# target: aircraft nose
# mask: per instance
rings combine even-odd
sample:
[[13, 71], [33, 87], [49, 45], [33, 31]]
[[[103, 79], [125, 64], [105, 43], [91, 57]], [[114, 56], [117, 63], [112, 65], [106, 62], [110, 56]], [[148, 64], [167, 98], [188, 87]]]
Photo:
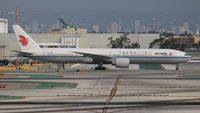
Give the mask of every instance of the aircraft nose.
[[191, 60], [192, 58], [192, 56], [188, 55], [185, 56], [189, 59], [187, 60]]

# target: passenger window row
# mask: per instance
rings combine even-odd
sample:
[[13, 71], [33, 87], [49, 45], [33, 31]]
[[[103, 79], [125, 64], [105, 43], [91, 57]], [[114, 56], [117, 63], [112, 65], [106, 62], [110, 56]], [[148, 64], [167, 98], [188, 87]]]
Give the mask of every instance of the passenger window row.
[[119, 52], [120, 55], [147, 55], [147, 52], [135, 52], [131, 51], [127, 52], [123, 51], [124, 52]]

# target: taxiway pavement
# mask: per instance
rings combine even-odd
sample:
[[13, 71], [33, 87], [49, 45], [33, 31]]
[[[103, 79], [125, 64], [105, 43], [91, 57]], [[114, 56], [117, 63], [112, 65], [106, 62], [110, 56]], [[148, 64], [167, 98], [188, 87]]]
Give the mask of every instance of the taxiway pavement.
[[[24, 97], [22, 98], [10, 99], [5, 97], [0, 99], [0, 113], [30, 113], [34, 112], [45, 113], [199, 113], [200, 109], [200, 63], [186, 63], [181, 65], [181, 70], [177, 71], [173, 70], [135, 70], [125, 69], [121, 70], [115, 69], [103, 71], [69, 72], [68, 71], [56, 73], [57, 72], [48, 72], [44, 73], [30, 72], [32, 76], [28, 76], [30, 73], [21, 72], [13, 74], [12, 78], [12, 72], [4, 73], [11, 78], [0, 78], [0, 82], [9, 83], [10, 87], [17, 84], [23, 86], [29, 85], [23, 89], [18, 88], [14, 89], [0, 89], [0, 96], [7, 96]], [[57, 83], [78, 84], [70, 88], [66, 85], [48, 85], [52, 83]], [[45, 87], [35, 87], [38, 86], [37, 82], [40, 83], [49, 84]], [[49, 74], [52, 77], [45, 77]], [[40, 76], [38, 78], [34, 76]], [[32, 84], [28, 84], [29, 81]]]

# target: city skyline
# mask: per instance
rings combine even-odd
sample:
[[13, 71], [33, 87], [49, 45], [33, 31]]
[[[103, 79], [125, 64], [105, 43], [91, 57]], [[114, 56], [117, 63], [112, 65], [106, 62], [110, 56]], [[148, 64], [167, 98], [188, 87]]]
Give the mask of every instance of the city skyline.
[[[149, 26], [144, 25], [141, 21], [137, 19], [132, 22], [132, 24], [131, 28], [127, 28], [123, 26], [122, 25], [119, 21], [113, 21], [107, 26], [106, 31], [103, 32], [99, 24], [95, 24], [91, 26], [91, 29], [87, 30], [89, 29], [85, 28], [88, 32], [99, 33], [119, 33], [124, 32], [141, 33], [156, 33], [171, 32], [177, 34], [182, 34], [186, 32], [189, 33], [195, 34], [199, 34], [199, 24], [196, 24], [196, 26], [190, 26], [192, 25], [188, 22], [183, 22], [182, 24], [178, 25], [173, 25], [169, 27], [171, 28], [167, 28], [157, 21], [152, 21]], [[46, 28], [46, 30], [44, 30], [45, 28], [44, 24], [39, 24], [39, 22], [37, 21], [33, 21], [31, 25], [32, 26], [26, 25], [21, 27], [27, 28], [27, 30], [25, 29], [27, 32], [37, 33], [42, 32], [49, 32], [60, 29], [62, 25], [62, 24], [57, 21], [56, 23], [53, 23], [49, 26], [51, 27]], [[192, 27], [196, 29], [191, 29]]]
[[68, 22], [76, 25], [82, 28], [88, 29], [88, 31], [92, 32], [92, 25], [98, 25], [99, 32], [107, 32], [111, 31], [110, 25], [114, 22], [120, 23], [120, 31], [130, 32], [134, 32], [135, 28], [134, 21], [139, 20], [140, 27], [141, 31], [157, 31], [159, 27], [161, 31], [162, 30], [167, 30], [176, 29], [180, 27], [185, 23], [189, 23], [189, 27], [192, 32], [196, 32], [195, 31], [200, 22], [200, 16], [199, 14], [200, 8], [198, 5], [200, 2], [199, 0], [145, 0], [100, 0], [83, 0], [85, 1], [77, 0], [56, 0], [43, 0], [41, 1], [37, 0], [33, 1], [29, 0], [1, 0], [0, 9], [0, 18], [8, 18], [9, 22], [9, 29], [10, 29], [15, 20], [14, 13], [17, 7], [20, 11], [19, 21], [21, 26], [25, 26], [29, 30], [28, 26], [33, 29], [32, 25], [35, 20], [41, 25], [35, 25], [46, 29], [45, 31], [49, 30], [53, 25], [58, 22], [58, 18], [62, 17]]
[[[161, 23], [157, 20], [156, 19], [151, 21], [151, 22], [146, 24], [142, 21], [139, 19], [132, 19], [129, 24], [131, 25], [129, 27], [125, 26], [122, 20], [115, 19], [117, 20], [112, 21], [104, 28], [102, 28], [101, 24], [92, 24], [87, 27], [81, 26], [83, 27], [78, 26], [78, 28], [85, 29], [87, 29], [88, 32], [99, 33], [120, 33], [124, 32], [141, 33], [156, 33], [171, 32], [177, 34], [182, 34], [186, 32], [189, 33], [195, 34], [199, 34], [199, 29], [200, 24], [196, 24], [192, 25], [192, 24], [186, 21], [184, 22], [180, 22], [180, 24], [176, 24], [176, 25], [171, 24], [168, 26], [163, 25], [163, 23]], [[50, 23], [47, 25], [36, 20], [34, 20], [29, 23], [31, 24], [20, 24], [25, 30], [26, 31], [30, 33], [38, 33], [56, 31], [60, 29], [61, 29], [62, 23], [60, 23], [57, 19], [54, 23]], [[10, 26], [9, 32], [12, 32], [12, 27], [10, 23], [9, 27]], [[96, 30], [97, 29], [99, 30]]]

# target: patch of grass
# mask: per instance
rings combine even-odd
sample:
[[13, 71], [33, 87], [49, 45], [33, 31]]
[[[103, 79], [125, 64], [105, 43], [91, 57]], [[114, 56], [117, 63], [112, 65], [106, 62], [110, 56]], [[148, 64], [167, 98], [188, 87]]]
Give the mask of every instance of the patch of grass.
[[50, 89], [53, 88], [51, 89], [56, 88], [65, 88], [69, 89], [76, 88], [78, 85], [78, 83], [71, 83], [57, 82], [42, 82], [28, 81], [9, 81], [4, 80], [0, 81], [0, 83], [16, 83], [25, 85], [28, 84], [37, 84], [35, 88], [31, 88], [34, 89]]
[[24, 99], [26, 97], [16, 96], [12, 96], [4, 95], [0, 95], [0, 100], [11, 100], [20, 99]]
[[76, 88], [78, 84], [76, 83], [68, 83], [54, 82], [40, 82], [38, 86], [37, 87], [37, 88], [42, 89], [52, 88], [56, 88], [60, 87], [72, 89], [70, 88]]
[[195, 74], [190, 74], [182, 76], [179, 77], [183, 78], [200, 78], [200, 73], [193, 73]]
[[159, 64], [139, 64], [139, 68], [142, 69], [162, 69], [162, 66]]

